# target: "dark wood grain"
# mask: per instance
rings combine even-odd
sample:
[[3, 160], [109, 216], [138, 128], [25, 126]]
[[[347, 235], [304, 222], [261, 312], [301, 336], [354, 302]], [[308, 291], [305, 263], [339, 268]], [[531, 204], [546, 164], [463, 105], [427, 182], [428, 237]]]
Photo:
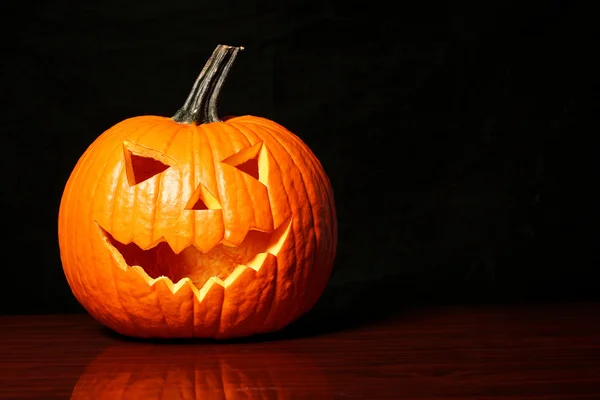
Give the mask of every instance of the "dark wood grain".
[[101, 327], [87, 315], [23, 316], [0, 317], [0, 399], [192, 399], [265, 399], [292, 398], [325, 399], [329, 398], [404, 399], [474, 398], [483, 399], [600, 399], [600, 304], [578, 303], [577, 304], [431, 308], [409, 312], [391, 319], [335, 332], [320, 333], [317, 326], [311, 334], [295, 335], [293, 330], [264, 338], [227, 342], [150, 342], [123, 338]]

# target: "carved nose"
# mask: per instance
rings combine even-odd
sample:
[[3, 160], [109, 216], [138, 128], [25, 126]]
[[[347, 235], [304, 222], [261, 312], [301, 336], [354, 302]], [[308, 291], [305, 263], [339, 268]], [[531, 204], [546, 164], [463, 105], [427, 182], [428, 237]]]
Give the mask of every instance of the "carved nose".
[[198, 211], [207, 210], [221, 210], [222, 208], [221, 204], [217, 199], [203, 184], [199, 184], [190, 198], [185, 208], [187, 210], [194, 210]]

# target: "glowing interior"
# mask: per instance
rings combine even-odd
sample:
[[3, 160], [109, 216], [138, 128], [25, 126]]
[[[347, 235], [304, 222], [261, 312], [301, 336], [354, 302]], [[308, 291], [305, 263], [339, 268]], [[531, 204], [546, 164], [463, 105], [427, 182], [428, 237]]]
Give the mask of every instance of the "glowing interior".
[[209, 278], [216, 277], [223, 281], [240, 265], [254, 266], [249, 264], [257, 254], [278, 251], [282, 241], [287, 233], [287, 229], [278, 229], [271, 233], [250, 231], [240, 246], [228, 246], [224, 244], [219, 244], [205, 254], [191, 244], [177, 255], [165, 241], [161, 242], [153, 248], [144, 250], [134, 243], [124, 244], [115, 239], [109, 232], [101, 229], [107, 240], [121, 255], [128, 267], [140, 266], [150, 278], [167, 277], [173, 282], [177, 282], [184, 278], [189, 278], [196, 288], [202, 288]]

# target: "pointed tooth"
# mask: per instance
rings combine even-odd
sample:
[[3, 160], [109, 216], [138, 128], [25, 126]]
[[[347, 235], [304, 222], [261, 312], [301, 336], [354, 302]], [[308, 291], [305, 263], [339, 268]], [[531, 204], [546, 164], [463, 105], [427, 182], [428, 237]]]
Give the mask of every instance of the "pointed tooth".
[[[165, 330], [158, 330], [155, 336], [190, 337], [193, 331], [193, 313], [195, 297], [193, 292], [186, 282], [181, 280], [175, 285], [168, 277], [160, 277], [154, 280], [154, 284], [151, 286], [156, 296], [157, 304], [157, 308], [156, 312], [162, 314], [164, 317], [163, 325], [169, 328]], [[179, 285], [176, 292], [175, 290], [176, 285]]]
[[[165, 332], [169, 329], [165, 322], [169, 310], [160, 310], [159, 300], [154, 285], [150, 285], [155, 281], [147, 275], [140, 266], [133, 266], [119, 273], [119, 278], [114, 280], [117, 290], [119, 294], [118, 298], [128, 316], [131, 320], [131, 325], [138, 328], [131, 331], [122, 333], [143, 337], [160, 336], [161, 332]], [[170, 293], [168, 297], [173, 297]], [[164, 286], [163, 282], [160, 286]]]
[[257, 253], [251, 260], [246, 263], [246, 266], [256, 271], [260, 270], [260, 269], [264, 263], [269, 253]]
[[178, 254], [186, 248], [192, 244], [192, 236], [185, 237], [181, 235], [177, 235], [169, 236], [165, 235], [165, 240], [171, 249], [175, 254]]
[[155, 247], [159, 244], [165, 241], [164, 237], [162, 236], [158, 238], [145, 244], [136, 242], [134, 243], [143, 250], [149, 250]]
[[230, 274], [225, 280], [223, 283], [224, 287], [226, 288], [231, 284], [237, 280], [239, 276], [243, 275], [246, 271], [247, 270], [253, 270], [245, 265], [238, 265]]
[[275, 229], [271, 235], [271, 238], [267, 250], [270, 254], [276, 255], [278, 254], [286, 241], [287, 237], [291, 231], [292, 221], [292, 216], [286, 221], [285, 221]]
[[206, 283], [199, 292], [195, 300], [194, 313], [194, 336], [199, 337], [211, 337], [218, 330], [219, 326], [223, 301], [225, 294], [225, 289], [221, 280], [215, 277], [211, 277]]
[[138, 237], [134, 238], [133, 243], [143, 250], [148, 250], [157, 245], [161, 241], [163, 241], [159, 239], [158, 241], [153, 241], [151, 237], [149, 235], [147, 236]]
[[199, 301], [202, 302], [206, 296], [214, 286], [220, 286], [224, 288], [225, 286], [223, 281], [219, 278], [215, 276], [210, 278], [207, 281], [199, 291]]
[[[224, 227], [222, 210], [203, 210], [195, 213], [195, 222], [196, 226], [195, 231], [195, 236], [193, 239], [194, 246], [204, 253], [208, 253], [212, 249], [221, 242], [224, 236]], [[209, 226], [209, 230], [205, 228]]]
[[198, 295], [198, 290], [195, 286], [190, 278], [186, 277], [180, 279], [177, 283], [173, 285], [173, 294], [177, 294], [179, 290], [180, 290], [185, 286], [189, 287], [189, 289], [193, 291], [195, 295]]
[[174, 293], [174, 285], [171, 279], [165, 276], [160, 276], [160, 277], [153, 279], [151, 283], [150, 282], [150, 286], [153, 286], [163, 284], [167, 287], [172, 294]]
[[249, 231], [249, 227], [247, 228], [243, 228], [243, 230], [238, 231], [226, 230], [223, 238], [223, 242], [236, 247], [240, 246], [246, 237]]
[[154, 280], [154, 279], [149, 276], [141, 266], [135, 265], [137, 266], [131, 266], [129, 269], [137, 273], [149, 286], [153, 284]]

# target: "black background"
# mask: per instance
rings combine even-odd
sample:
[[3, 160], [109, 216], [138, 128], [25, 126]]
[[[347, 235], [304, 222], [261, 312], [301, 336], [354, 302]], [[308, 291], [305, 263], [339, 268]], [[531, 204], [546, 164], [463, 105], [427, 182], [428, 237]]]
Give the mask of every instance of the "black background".
[[99, 4], [61, 0], [4, 5], [2, 111], [3, 217], [1, 313], [58, 313], [83, 311], [70, 292], [61, 268], [57, 239], [57, 213], [63, 187], [78, 158], [99, 134], [124, 118], [148, 114], [171, 116], [182, 105], [195, 78], [217, 43], [244, 46], [223, 89], [219, 110], [221, 115], [253, 114], [275, 120], [300, 136], [321, 160], [334, 188], [339, 220], [339, 248], [331, 283], [317, 308], [330, 314], [359, 316], [412, 304], [479, 303], [495, 301], [552, 301], [568, 299], [600, 299], [600, 282], [597, 278], [598, 205], [597, 118], [598, 69], [596, 15], [582, 3], [564, 1], [406, 2], [365, 2], [355, 6], [343, 1], [290, 1], [276, 5], [263, 1], [106, 1]]

